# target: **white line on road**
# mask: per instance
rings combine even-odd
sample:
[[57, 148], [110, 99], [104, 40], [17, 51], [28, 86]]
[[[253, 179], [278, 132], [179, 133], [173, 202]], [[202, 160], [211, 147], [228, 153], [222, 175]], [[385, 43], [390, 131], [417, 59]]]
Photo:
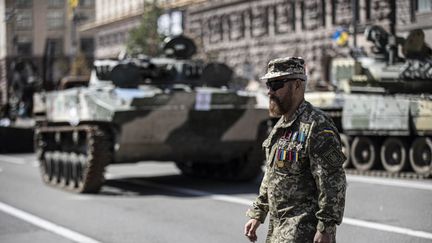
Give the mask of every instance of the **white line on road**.
[[[233, 203], [250, 206], [252, 205], [253, 201], [247, 199], [220, 194], [214, 194], [209, 192], [192, 189], [176, 187], [165, 185], [158, 184], [150, 182], [135, 180], [128, 180], [135, 184], [157, 188], [180, 193], [185, 194], [196, 196], [208, 197], [215, 200]], [[344, 217], [343, 220], [343, 224], [384, 231], [417, 237], [419, 238], [432, 239], [432, 233], [405, 228], [382, 224], [378, 223], [355, 219]]]
[[26, 164], [27, 161], [24, 159], [11, 156], [1, 155], [0, 156], [0, 161], [14, 164]]
[[360, 220], [349, 218], [344, 217], [343, 222], [344, 223], [350, 225], [373, 229], [378, 230], [401, 234], [408, 235], [416, 237], [428, 239], [432, 239], [432, 233], [430, 233], [422, 231], [413, 230], [411, 229], [398, 227], [372, 222]]
[[26, 221], [46, 230], [54, 233], [76, 242], [85, 243], [101, 243], [98, 241], [93, 239], [73, 231], [45, 220], [13, 207], [6, 204], [0, 202], [0, 210], [6, 213]]
[[414, 181], [404, 180], [393, 179], [381, 178], [377, 178], [367, 177], [352, 175], [347, 175], [347, 178], [348, 182], [356, 182], [372, 184], [379, 185], [390, 186], [401, 187], [417, 189], [428, 190], [432, 191], [432, 184], [430, 183], [423, 183]]

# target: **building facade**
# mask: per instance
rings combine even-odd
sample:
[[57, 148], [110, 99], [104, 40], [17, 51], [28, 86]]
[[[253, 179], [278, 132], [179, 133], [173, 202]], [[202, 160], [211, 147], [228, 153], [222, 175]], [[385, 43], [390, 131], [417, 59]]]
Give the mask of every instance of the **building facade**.
[[[202, 3], [189, 6], [185, 13], [185, 31], [187, 35], [191, 36], [200, 44], [203, 56], [212, 59], [216, 59], [226, 63], [235, 69], [237, 74], [250, 79], [258, 79], [265, 71], [268, 61], [274, 58], [285, 56], [301, 56], [306, 59], [309, 77], [312, 83], [322, 80], [329, 81], [328, 69], [331, 59], [340, 56], [347, 56], [353, 44], [353, 35], [349, 36], [349, 41], [346, 46], [340, 46], [336, 44], [332, 37], [339, 28], [352, 32], [352, 24], [353, 9], [350, 0], [210, 0]], [[396, 31], [398, 36], [405, 37], [410, 30], [421, 27], [425, 32], [427, 42], [432, 43], [432, 8], [430, 0], [394, 0], [396, 4]], [[359, 0], [357, 10], [356, 42], [358, 47], [363, 47], [367, 50], [370, 46], [362, 35], [366, 26], [374, 24], [383, 26], [386, 30], [390, 30], [391, 0]]]
[[40, 75], [43, 67], [42, 62], [47, 42], [51, 43], [55, 46], [54, 53], [57, 60], [53, 65], [56, 65], [53, 79], [59, 79], [68, 72], [70, 59], [80, 51], [91, 58], [94, 47], [92, 34], [88, 33], [81, 35], [77, 34], [75, 30], [75, 26], [93, 20], [95, 15], [94, 0], [81, 0], [73, 12], [66, 0], [0, 0], [0, 14], [1, 18], [0, 25], [0, 99], [1, 103], [5, 102], [7, 95], [7, 90], [8, 71], [11, 63], [19, 59], [30, 60], [36, 67]]
[[126, 1], [110, 0], [96, 0], [96, 17], [93, 22], [82, 26], [80, 29], [80, 33], [94, 33], [95, 39], [95, 58], [117, 58], [119, 54], [125, 50], [129, 32], [140, 24], [144, 10], [145, 0], [130, 0]]

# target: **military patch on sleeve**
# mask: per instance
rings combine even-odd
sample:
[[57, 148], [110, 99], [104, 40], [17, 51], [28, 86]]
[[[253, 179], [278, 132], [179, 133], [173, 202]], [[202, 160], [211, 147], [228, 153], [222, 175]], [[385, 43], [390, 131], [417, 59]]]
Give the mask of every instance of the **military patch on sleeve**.
[[321, 158], [328, 164], [334, 167], [338, 167], [341, 166], [346, 159], [346, 157], [341, 150], [336, 147], [332, 146], [333, 147], [329, 147], [323, 154]]
[[340, 148], [340, 143], [337, 137], [337, 134], [332, 130], [328, 129], [324, 129], [319, 132], [315, 137], [315, 141], [313, 149], [316, 158], [320, 158], [323, 163], [323, 167], [327, 165], [334, 168], [339, 167], [343, 164], [346, 159], [345, 155]]

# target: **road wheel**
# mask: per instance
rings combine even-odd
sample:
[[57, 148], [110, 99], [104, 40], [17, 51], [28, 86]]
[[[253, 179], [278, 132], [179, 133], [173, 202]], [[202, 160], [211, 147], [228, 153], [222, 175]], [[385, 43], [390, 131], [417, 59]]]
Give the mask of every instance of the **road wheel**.
[[45, 183], [50, 183], [53, 178], [53, 153], [51, 152], [44, 152], [43, 157], [40, 161], [40, 167], [42, 175], [42, 178]]
[[427, 176], [431, 174], [432, 166], [432, 142], [430, 138], [424, 137], [420, 137], [415, 139], [413, 143], [411, 145], [409, 153], [410, 163], [414, 171], [418, 174], [422, 175]]
[[52, 152], [48, 151], [46, 151], [46, 144], [43, 140], [42, 134], [36, 130], [34, 138], [35, 152], [37, 158], [39, 162], [39, 166], [43, 181], [48, 184], [51, 182], [53, 174], [52, 159]]
[[59, 184], [60, 187], [65, 187], [68, 185], [70, 176], [70, 171], [69, 167], [68, 154], [67, 152], [61, 152], [60, 159], [60, 164], [62, 172], [61, 178]]
[[83, 188], [84, 186], [84, 175], [83, 177], [84, 172], [84, 168], [86, 168], [87, 159], [85, 155], [84, 154], [80, 154], [78, 157], [78, 163], [75, 165], [77, 173], [77, 179], [76, 177], [77, 183], [77, 184], [74, 190], [77, 190], [77, 188]]
[[386, 171], [392, 173], [396, 173], [400, 172], [406, 168], [407, 164], [407, 147], [405, 143], [401, 139], [397, 138], [387, 138], [383, 144], [382, 144], [380, 156], [382, 164]]
[[51, 182], [51, 184], [56, 185], [59, 183], [60, 183], [62, 175], [62, 170], [61, 153], [57, 151], [55, 152], [53, 152], [52, 158], [53, 176]]
[[68, 185], [68, 189], [75, 190], [75, 189], [78, 185], [78, 168], [77, 164], [79, 163], [79, 159], [77, 154], [73, 152], [69, 154], [70, 170], [70, 179]]
[[350, 145], [348, 136], [347, 136], [344, 134], [340, 134], [342, 149], [342, 151], [346, 157], [347, 158], [343, 164], [343, 168], [347, 168], [351, 165], [350, 156]]
[[355, 137], [354, 141], [353, 141], [351, 149], [352, 161], [355, 168], [360, 171], [367, 171], [371, 169], [375, 166], [376, 162], [376, 155], [377, 147], [376, 145], [370, 138], [366, 137]]

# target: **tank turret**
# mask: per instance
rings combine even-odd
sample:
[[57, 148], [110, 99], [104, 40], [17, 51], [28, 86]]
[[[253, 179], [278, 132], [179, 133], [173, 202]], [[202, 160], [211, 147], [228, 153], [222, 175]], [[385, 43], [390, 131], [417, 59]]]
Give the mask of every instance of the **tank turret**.
[[232, 77], [233, 71], [226, 64], [214, 62], [205, 63], [201, 60], [195, 60], [191, 59], [196, 52], [196, 46], [192, 40], [184, 36], [169, 37], [165, 40], [163, 48], [165, 55], [161, 57], [148, 57], [143, 55], [136, 57], [126, 57], [121, 60], [97, 60], [95, 63], [95, 73], [90, 80], [90, 84], [94, 84], [102, 81], [109, 81], [117, 87], [127, 88], [136, 87], [139, 85], [153, 85], [162, 88], [171, 88], [175, 86], [184, 85], [188, 86], [192, 88], [199, 86], [218, 87], [227, 86]]
[[[351, 93], [367, 92], [380, 93], [405, 93], [409, 94], [428, 93], [432, 93], [432, 56], [427, 54], [419, 54], [418, 50], [410, 46], [420, 44], [425, 51], [428, 47], [424, 42], [424, 34], [423, 41], [413, 41], [414, 37], [408, 36], [406, 42], [403, 38], [395, 37], [397, 45], [404, 45], [404, 50], [405, 58], [398, 57], [396, 54], [394, 58], [395, 62], [390, 62], [390, 58], [389, 41], [393, 38], [382, 27], [376, 26], [372, 26], [365, 29], [366, 39], [374, 44], [371, 56], [359, 56], [355, 58], [341, 58], [333, 60], [331, 73], [333, 82], [341, 89]], [[416, 30], [411, 33], [417, 33], [422, 30]], [[415, 36], [420, 34], [414, 34]]]

